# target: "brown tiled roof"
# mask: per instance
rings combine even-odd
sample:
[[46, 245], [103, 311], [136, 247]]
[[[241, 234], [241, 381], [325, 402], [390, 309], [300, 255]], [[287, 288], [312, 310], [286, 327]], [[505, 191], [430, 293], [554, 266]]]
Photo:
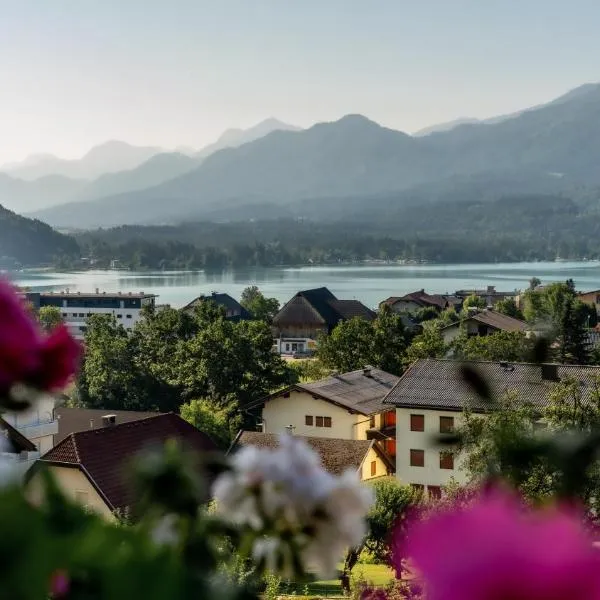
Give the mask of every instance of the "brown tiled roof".
[[103, 422], [102, 417], [113, 414], [116, 418], [116, 424], [121, 424], [159, 415], [154, 411], [150, 412], [113, 410], [105, 409], [94, 409], [76, 408], [58, 407], [54, 410], [58, 420], [58, 432], [55, 436], [54, 443], [56, 445], [72, 433], [94, 429], [98, 429], [103, 427]]
[[10, 424], [0, 417], [0, 429], [6, 436], [16, 453], [24, 451], [28, 451], [32, 452], [37, 450], [36, 445]]
[[459, 326], [466, 321], [474, 321], [496, 329], [500, 331], [525, 331], [529, 328], [526, 322], [503, 314], [493, 310], [487, 309], [470, 315], [461, 321], [446, 326], [442, 329], [448, 329]]
[[275, 317], [273, 322], [275, 326], [289, 324], [306, 324], [325, 325], [332, 329], [342, 320], [348, 319], [357, 316], [371, 320], [375, 318], [375, 313], [358, 301], [354, 300], [338, 300], [326, 287], [300, 291], [289, 301], [284, 305]]
[[132, 458], [139, 452], [152, 445], [161, 444], [170, 439], [178, 439], [190, 452], [201, 453], [216, 451], [216, 446], [209, 437], [173, 413], [167, 413], [109, 427], [73, 433], [69, 435], [40, 459], [39, 463], [61, 464], [80, 467], [105, 499], [111, 509], [122, 509], [131, 505], [131, 497], [126, 478], [126, 470]]
[[58, 432], [54, 437], [54, 446], [64, 440], [69, 434], [92, 429], [99, 429], [103, 428], [102, 417], [113, 414], [116, 418], [116, 424], [127, 423], [150, 417], [156, 417], [159, 413], [155, 411], [144, 412], [133, 410], [110, 410], [102, 408], [68, 408], [64, 406], [60, 406], [55, 409], [55, 413], [58, 420]]
[[310, 393], [314, 393], [325, 399], [336, 403], [365, 415], [376, 414], [387, 408], [383, 403], [384, 398], [398, 381], [399, 377], [375, 368], [366, 368], [366, 375], [363, 369], [331, 376], [315, 382], [302, 384], [297, 384], [297, 387]]
[[559, 379], [573, 378], [581, 382], [582, 386], [591, 390], [600, 374], [600, 367], [569, 365], [540, 365], [525, 363], [490, 362], [482, 361], [457, 361], [445, 359], [420, 359], [411, 365], [384, 400], [384, 404], [390, 404], [403, 408], [416, 408], [460, 411], [467, 407], [475, 411], [486, 411], [490, 407], [471, 391], [461, 378], [460, 365], [467, 365], [477, 370], [489, 385], [495, 398], [500, 399], [507, 391], [516, 391], [521, 399], [540, 409], [546, 405], [548, 393]]
[[392, 305], [399, 301], [411, 301], [423, 307], [432, 306], [442, 309], [446, 308], [448, 304], [448, 301], [443, 295], [429, 294], [423, 290], [419, 290], [400, 297], [390, 297], [381, 303], [384, 304]]
[[[349, 469], [358, 470], [362, 464], [369, 450], [374, 442], [366, 440], [353, 440], [298, 436], [296, 436], [304, 441], [319, 454], [323, 467], [332, 474], [339, 475]], [[262, 448], [276, 448], [279, 444], [279, 436], [275, 434], [247, 431], [243, 431], [238, 436], [232, 450], [240, 446], [254, 446]]]

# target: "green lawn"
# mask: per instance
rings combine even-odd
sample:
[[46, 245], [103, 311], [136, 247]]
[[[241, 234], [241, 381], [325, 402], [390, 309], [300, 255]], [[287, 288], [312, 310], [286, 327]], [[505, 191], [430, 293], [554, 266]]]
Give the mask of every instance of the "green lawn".
[[[336, 597], [343, 596], [339, 579], [338, 580], [322, 581], [305, 584], [293, 584], [289, 586], [282, 586], [282, 593], [294, 594], [301, 597], [304, 595], [320, 597]], [[353, 571], [353, 577], [365, 580], [370, 583], [376, 586], [386, 585], [394, 576], [392, 571], [386, 565], [358, 564]]]

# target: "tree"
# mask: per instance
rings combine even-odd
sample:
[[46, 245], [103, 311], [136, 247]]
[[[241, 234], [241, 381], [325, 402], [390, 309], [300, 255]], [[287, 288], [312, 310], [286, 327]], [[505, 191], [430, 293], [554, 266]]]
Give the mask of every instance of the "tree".
[[319, 359], [313, 358], [296, 360], [288, 362], [288, 365], [296, 382], [308, 383], [320, 380], [330, 375], [331, 369], [325, 367]]
[[407, 346], [406, 333], [400, 315], [396, 314], [387, 306], [383, 306], [375, 320], [371, 322], [358, 318], [354, 318], [339, 324], [329, 336], [323, 336], [319, 341], [317, 349], [317, 356], [324, 366], [342, 372], [357, 370], [367, 365], [373, 366], [394, 374], [401, 374], [403, 366], [403, 355]]
[[494, 310], [505, 315], [518, 319], [523, 320], [524, 316], [518, 307], [514, 298], [507, 297], [507, 298], [502, 299], [494, 305]]
[[256, 319], [264, 321], [268, 323], [272, 323], [273, 319], [279, 310], [280, 304], [276, 298], [267, 298], [262, 294], [257, 286], [253, 285], [244, 289], [241, 296], [240, 304], [250, 312]]
[[38, 317], [41, 327], [48, 333], [64, 322], [62, 316], [61, 310], [57, 307], [49, 306], [39, 308]]
[[219, 406], [206, 399], [193, 400], [180, 406], [180, 411], [181, 417], [198, 429], [209, 436], [222, 450], [227, 450], [240, 427], [241, 421], [235, 406]]
[[420, 309], [416, 312], [414, 316], [414, 320], [418, 323], [420, 323], [438, 318], [441, 312], [436, 308], [432, 306], [428, 307], [424, 307]]
[[465, 299], [463, 303], [463, 310], [466, 312], [470, 308], [482, 308], [480, 309], [486, 308], [486, 300], [482, 297], [472, 294]]
[[541, 281], [537, 276], [536, 278], [535, 276], [530, 279], [529, 284], [529, 290], [534, 290], [541, 285]]
[[375, 495], [375, 502], [367, 516], [367, 534], [361, 546], [349, 550], [346, 556], [341, 577], [343, 587], [347, 589], [351, 572], [358, 560], [362, 551], [366, 549], [378, 562], [389, 562], [391, 549], [389, 543], [390, 535], [394, 528], [400, 526], [402, 519], [410, 508], [417, 506], [421, 500], [421, 493], [408, 485], [401, 485], [394, 479], [384, 479], [373, 484]]
[[404, 359], [405, 364], [408, 365], [419, 359], [432, 358], [441, 358], [445, 356], [448, 350], [448, 346], [445, 342], [441, 332], [441, 323], [433, 323], [429, 326], [425, 327], [421, 333], [414, 337], [406, 351]]
[[456, 357], [468, 360], [504, 361], [515, 362], [525, 362], [529, 360], [533, 349], [534, 341], [521, 331], [499, 331], [487, 336], [462, 336], [457, 339], [454, 346]]

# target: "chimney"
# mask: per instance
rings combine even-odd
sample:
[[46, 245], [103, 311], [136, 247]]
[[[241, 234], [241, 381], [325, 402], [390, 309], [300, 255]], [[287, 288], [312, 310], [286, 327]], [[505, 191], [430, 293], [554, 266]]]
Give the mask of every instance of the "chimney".
[[115, 425], [116, 423], [116, 415], [112, 414], [110, 414], [102, 417], [102, 426], [106, 428], [107, 427], [111, 427]]
[[363, 375], [366, 377], [372, 377], [372, 368], [370, 365], [366, 365], [363, 369]]
[[558, 366], [555, 364], [541, 364], [541, 372], [542, 380], [547, 381], [552, 381], [556, 382], [560, 381], [558, 374]]
[[99, 295], [99, 288], [96, 288], [95, 291], [96, 295]]
[[93, 430], [94, 428], [94, 420], [92, 419], [90, 419], [90, 430]]

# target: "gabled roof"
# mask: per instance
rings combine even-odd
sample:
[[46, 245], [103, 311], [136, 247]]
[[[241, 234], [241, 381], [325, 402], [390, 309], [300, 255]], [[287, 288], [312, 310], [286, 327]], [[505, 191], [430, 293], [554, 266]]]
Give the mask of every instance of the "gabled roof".
[[282, 307], [273, 320], [274, 325], [279, 325], [285, 323], [326, 325], [331, 328], [338, 324], [342, 320], [358, 317], [373, 320], [376, 314], [357, 300], [339, 300], [325, 287], [297, 292], [295, 296]]
[[400, 378], [377, 368], [366, 368], [346, 373], [333, 375], [315, 382], [307, 383], [299, 383], [274, 393], [253, 405], [258, 405], [266, 403], [271, 399], [279, 397], [283, 394], [293, 390], [308, 393], [325, 401], [366, 416], [378, 413], [390, 409], [382, 402]]
[[158, 415], [159, 413], [155, 411], [149, 412], [116, 410], [58, 407], [54, 409], [58, 422], [58, 432], [55, 436], [54, 443], [56, 445], [72, 433], [94, 429], [98, 429], [103, 427], [103, 422], [102, 417], [110, 415], [115, 415], [116, 424], [120, 424], [138, 420]]
[[[304, 441], [319, 454], [323, 467], [330, 473], [334, 475], [340, 475], [348, 469], [359, 470], [369, 451], [374, 445], [374, 441], [364, 440], [353, 440], [300, 436], [296, 436]], [[279, 444], [279, 435], [259, 432], [241, 431], [232, 446], [231, 451], [244, 446], [255, 446], [261, 448], [276, 448]]]
[[572, 378], [580, 381], [582, 386], [592, 389], [600, 375], [600, 367], [569, 365], [542, 365], [527, 363], [516, 363], [477, 361], [458, 361], [446, 359], [419, 359], [410, 366], [384, 400], [384, 404], [391, 405], [401, 408], [414, 408], [455, 411], [461, 411], [466, 407], [477, 412], [486, 412], [490, 407], [471, 391], [462, 378], [460, 370], [461, 365], [467, 365], [477, 370], [488, 384], [495, 398], [500, 399], [507, 392], [512, 391], [517, 392], [522, 400], [530, 402], [535, 407], [541, 409], [546, 405], [548, 393], [559, 379]]
[[33, 452], [37, 450], [35, 444], [17, 430], [17, 429], [0, 417], [0, 430], [6, 437], [10, 443], [15, 453], [19, 453], [24, 451]]
[[387, 304], [391, 306], [400, 301], [411, 302], [423, 307], [432, 306], [441, 309], [448, 307], [448, 301], [444, 296], [428, 294], [423, 289], [405, 295], [400, 297], [391, 297], [383, 301], [382, 304]]
[[493, 310], [487, 309], [468, 316], [459, 322], [454, 323], [443, 328], [446, 329], [459, 326], [466, 321], [474, 321], [496, 329], [502, 331], [525, 331], [529, 328], [526, 322], [503, 314]]
[[79, 468], [88, 478], [104, 499], [110, 509], [123, 509], [131, 505], [132, 499], [127, 481], [127, 467], [135, 455], [146, 448], [163, 443], [170, 439], [177, 439], [190, 451], [198, 454], [215, 451], [216, 447], [209, 437], [173, 413], [168, 413], [105, 428], [72, 433], [48, 452], [36, 463]]
[[217, 305], [223, 307], [227, 310], [234, 312], [239, 312], [239, 316], [236, 315], [239, 320], [247, 320], [252, 319], [252, 315], [236, 300], [228, 294], [214, 292], [209, 295], [201, 295], [185, 306], [182, 310], [187, 311], [191, 310], [200, 303], [206, 301], [211, 301]]

